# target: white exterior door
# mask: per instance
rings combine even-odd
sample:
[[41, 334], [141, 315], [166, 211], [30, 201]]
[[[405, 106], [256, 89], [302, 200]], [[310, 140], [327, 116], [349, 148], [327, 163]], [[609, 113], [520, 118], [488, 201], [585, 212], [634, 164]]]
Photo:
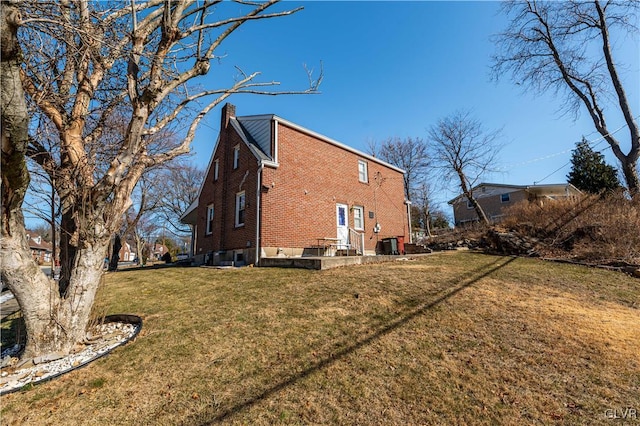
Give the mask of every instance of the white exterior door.
[[348, 206], [344, 204], [337, 204], [336, 207], [337, 232], [338, 244], [338, 249], [344, 249], [348, 248], [349, 229], [348, 216]]

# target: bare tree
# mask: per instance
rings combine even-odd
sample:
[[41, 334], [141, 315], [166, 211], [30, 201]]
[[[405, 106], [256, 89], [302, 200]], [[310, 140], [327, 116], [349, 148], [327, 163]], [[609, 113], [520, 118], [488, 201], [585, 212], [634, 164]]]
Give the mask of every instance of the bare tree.
[[426, 142], [420, 138], [414, 138], [408, 137], [404, 139], [397, 137], [393, 137], [387, 139], [381, 143], [379, 148], [375, 142], [370, 143], [369, 147], [371, 154], [389, 163], [405, 170], [404, 181], [405, 196], [408, 200], [412, 200], [418, 186], [428, 178], [426, 177], [430, 163]]
[[113, 271], [117, 270], [120, 259], [119, 254], [124, 239], [125, 244], [131, 238], [135, 239], [136, 253], [139, 260], [142, 259], [142, 244], [144, 243], [140, 226], [146, 224], [149, 220], [153, 220], [155, 214], [160, 209], [161, 197], [158, 187], [160, 186], [156, 171], [151, 169], [141, 177], [131, 196], [132, 204], [125, 213], [121, 227], [111, 240], [110, 249], [109, 271]]
[[160, 172], [157, 178], [159, 185], [156, 190], [158, 191], [159, 207], [156, 215], [158, 220], [166, 224], [166, 229], [171, 233], [178, 237], [185, 235], [190, 235], [190, 228], [180, 223], [180, 217], [197, 197], [205, 174], [205, 170], [185, 161], [174, 161], [171, 165]]
[[[111, 236], [119, 229], [125, 213], [131, 204], [130, 196], [145, 171], [187, 153], [199, 123], [208, 112], [232, 94], [243, 93], [261, 94], [316, 93], [322, 77], [310, 78], [309, 89], [297, 91], [274, 91], [275, 82], [258, 82], [259, 72], [246, 74], [239, 69], [236, 80], [216, 88], [211, 81], [203, 89], [197, 78], [207, 74], [222, 42], [243, 24], [256, 20], [274, 18], [296, 13], [300, 8], [268, 13], [277, 0], [261, 2], [238, 1], [231, 5], [219, 1], [159, 0], [120, 2], [95, 2], [86, 0], [39, 2], [2, 0], [2, 246], [1, 250], [2, 278], [15, 295], [24, 315], [27, 337], [23, 359], [53, 352], [67, 353], [75, 344], [83, 341]], [[29, 178], [26, 166], [27, 142], [30, 156], [48, 173], [52, 174], [61, 209], [60, 238], [62, 272], [58, 285], [44, 276], [29, 255], [21, 208]], [[43, 123], [54, 127], [57, 137], [57, 149], [54, 153], [29, 132], [30, 123]], [[109, 133], [109, 121], [116, 115], [127, 118], [124, 138]], [[152, 137], [160, 132], [179, 134], [174, 143], [166, 144]], [[36, 112], [31, 121], [27, 113], [23, 89]]]
[[472, 117], [469, 111], [459, 111], [439, 120], [429, 129], [429, 136], [432, 143], [434, 166], [441, 171], [443, 179], [448, 182], [457, 181], [460, 189], [472, 205], [480, 220], [485, 223], [489, 223], [488, 219], [473, 193], [473, 187], [479, 183], [481, 178], [487, 173], [494, 170], [496, 160], [501, 147], [499, 139], [502, 130], [486, 131], [478, 120]]
[[[162, 229], [179, 238], [190, 236], [190, 229], [180, 226], [179, 218], [193, 201], [197, 198], [198, 192], [204, 176], [204, 170], [188, 162], [178, 158], [165, 164], [160, 168], [149, 169], [142, 177], [132, 194], [132, 205], [125, 214], [123, 224], [118, 235], [126, 241], [133, 240], [136, 250], [137, 257], [142, 266], [144, 258], [143, 253], [144, 245], [148, 244], [149, 228]], [[114, 246], [111, 251], [110, 270], [117, 270], [118, 254]]]
[[[501, 53], [494, 57], [494, 71], [497, 77], [508, 72], [515, 81], [537, 92], [551, 91], [563, 95], [565, 102], [563, 111], [577, 113], [581, 106], [585, 107], [599, 134], [607, 141], [620, 164], [629, 190], [634, 195], [640, 191], [640, 183], [637, 166], [640, 155], [640, 132], [625, 90], [621, 64], [614, 59], [615, 33], [620, 30], [622, 37], [629, 36], [637, 37], [637, 14], [640, 3], [636, 1], [572, 1], [550, 2], [530, 0], [506, 2], [505, 11], [511, 18], [511, 23], [505, 31], [497, 36], [496, 41]], [[621, 113], [628, 128], [629, 148], [625, 154], [618, 138], [607, 124], [607, 118], [615, 113]], [[637, 73], [631, 79], [631, 84], [637, 84]]]
[[417, 224], [419, 228], [425, 229], [427, 236], [431, 237], [431, 222], [432, 216], [431, 214], [433, 209], [431, 185], [428, 183], [427, 179], [423, 179], [414, 189], [414, 196], [412, 200], [412, 217], [417, 223], [414, 223], [414, 227]]

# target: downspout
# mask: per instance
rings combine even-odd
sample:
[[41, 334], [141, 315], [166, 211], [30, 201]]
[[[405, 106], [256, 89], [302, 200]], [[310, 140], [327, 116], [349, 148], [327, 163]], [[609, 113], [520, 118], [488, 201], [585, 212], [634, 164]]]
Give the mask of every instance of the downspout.
[[409, 239], [408, 243], [410, 244], [414, 241], [412, 241], [412, 236], [411, 217], [411, 204], [412, 204], [410, 200], [406, 200], [405, 203], [407, 207], [408, 230], [409, 234]]
[[260, 220], [261, 202], [261, 196], [262, 186], [261, 182], [262, 172], [264, 168], [264, 163], [260, 161], [259, 166], [260, 166], [257, 173], [256, 198], [256, 227], [255, 256], [255, 260], [254, 265], [259, 266], [261, 248], [260, 245], [260, 228], [261, 224]]
[[195, 255], [196, 251], [196, 239], [197, 225], [195, 224], [193, 225], [189, 224], [189, 225], [191, 229], [191, 235], [190, 252], [190, 256], [192, 259]]

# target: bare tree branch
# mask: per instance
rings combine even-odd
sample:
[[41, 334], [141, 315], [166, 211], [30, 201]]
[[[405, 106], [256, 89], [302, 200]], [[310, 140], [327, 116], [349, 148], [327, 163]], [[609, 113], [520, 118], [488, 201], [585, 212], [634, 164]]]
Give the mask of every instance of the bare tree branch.
[[[614, 60], [611, 39], [611, 30], [619, 31], [624, 35], [637, 33], [638, 12], [640, 5], [637, 1], [608, 1], [604, 3], [598, 0], [588, 2], [573, 0], [554, 2], [530, 0], [524, 2], [514, 1], [507, 2], [504, 9], [512, 21], [505, 31], [495, 38], [501, 53], [494, 56], [494, 73], [496, 77], [507, 74], [524, 87], [538, 91], [550, 91], [562, 95], [565, 101], [563, 111], [577, 113], [580, 107], [584, 107], [593, 121], [595, 128], [608, 143], [620, 163], [629, 190], [633, 194], [640, 192], [640, 182], [637, 166], [640, 155], [640, 131], [618, 71], [620, 65]], [[629, 147], [626, 153], [620, 142], [607, 127], [607, 118], [614, 113], [621, 113], [629, 130]], [[599, 50], [603, 55], [593, 54]]]

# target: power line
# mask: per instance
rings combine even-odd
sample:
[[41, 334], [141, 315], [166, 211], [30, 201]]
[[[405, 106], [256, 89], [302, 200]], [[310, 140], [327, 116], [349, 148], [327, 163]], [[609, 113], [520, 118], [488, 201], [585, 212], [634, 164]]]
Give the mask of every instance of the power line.
[[[520, 166], [529, 164], [545, 160], [556, 157], [560, 155], [565, 154], [574, 150], [574, 148], [569, 148], [562, 151], [551, 154], [544, 156], [535, 158], [518, 163], [508, 166], [503, 167], [499, 170], [505, 172], [513, 169]], [[592, 146], [590, 145], [592, 149], [596, 148], [599, 145], [605, 140], [605, 136], [613, 135], [623, 128], [629, 126], [625, 123], [624, 125], [610, 133], [597, 139], [592, 142], [586, 141], [591, 144], [596, 142], [596, 144]], [[601, 152], [612, 147], [608, 146], [603, 150], [598, 152]], [[635, 117], [636, 119], [640, 117], [640, 116]], [[594, 131], [589, 134], [595, 133]]]
[[[609, 149], [612, 147], [610, 145], [602, 150], [600, 151], [595, 151], [594, 148], [604, 142], [607, 136], [613, 135], [622, 129], [629, 126], [627, 124], [623, 124], [622, 126], [615, 130], [604, 135], [592, 142], [587, 141], [587, 143], [591, 149], [598, 153], [601, 153], [607, 149]], [[570, 160], [557, 169], [540, 180], [538, 181], [534, 181], [534, 185], [542, 182], [564, 168], [570, 164], [571, 164], [571, 160]], [[639, 116], [634, 117], [634, 119], [638, 119]], [[599, 142], [592, 146], [591, 144], [596, 143], [594, 142]], [[563, 151], [566, 152], [567, 150]]]
[[[574, 148], [570, 148], [559, 152], [540, 157], [535, 158], [519, 163], [514, 164], [510, 166], [506, 166], [499, 169], [500, 172], [507, 172], [517, 167], [549, 159], [565, 154], [574, 150]], [[593, 141], [587, 141], [591, 149], [595, 150], [595, 148], [604, 142], [607, 136], [615, 135], [619, 131], [628, 126], [627, 124], [624, 124], [615, 130], [604, 135]], [[545, 180], [565, 167], [571, 162], [569, 161], [539, 181], [534, 181], [534, 183], [539, 183]], [[595, 152], [602, 153], [607, 149], [611, 149], [611, 146], [608, 146], [603, 149]], [[636, 119], [640, 118], [640, 115], [633, 118]], [[595, 131], [588, 134], [590, 135], [596, 132]]]

